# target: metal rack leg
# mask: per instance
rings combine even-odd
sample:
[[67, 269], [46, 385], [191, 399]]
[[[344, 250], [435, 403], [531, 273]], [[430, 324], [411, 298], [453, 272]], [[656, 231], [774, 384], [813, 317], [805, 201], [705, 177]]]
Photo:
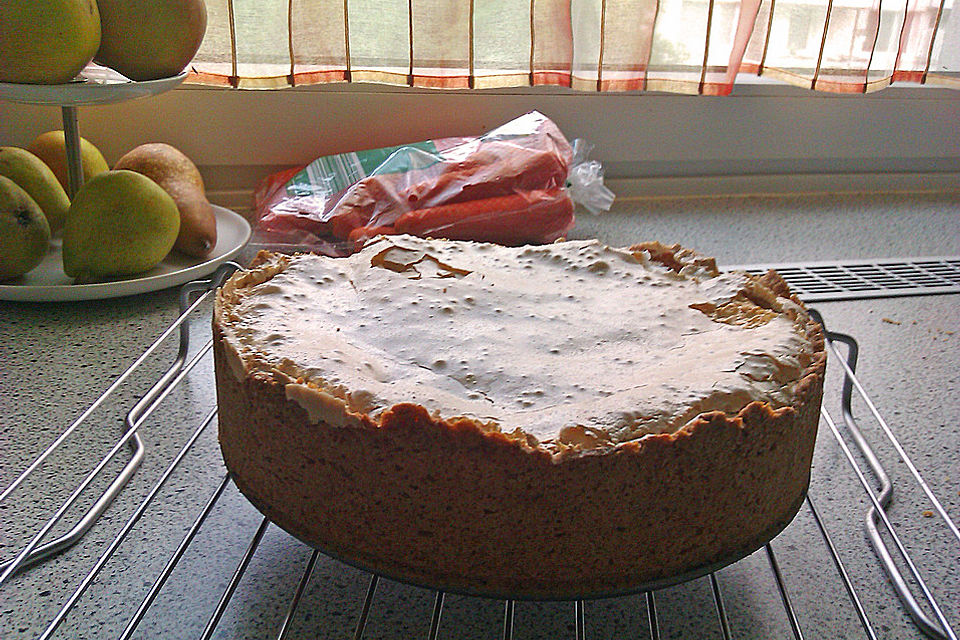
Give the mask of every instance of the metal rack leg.
[[[144, 446], [138, 434], [134, 433], [127, 442], [131, 452], [131, 457], [108, 487], [77, 523], [69, 531], [53, 541], [37, 546], [24, 556], [0, 564], [1, 582], [10, 576], [65, 550], [79, 541], [94, 524], [122, 490], [139, 467], [144, 457]], [[202, 297], [209, 295], [210, 281], [187, 284], [181, 292], [181, 315], [176, 324], [180, 329], [180, 339], [177, 357], [174, 362], [127, 414], [124, 434], [136, 431], [144, 417], [152, 411], [165, 394], [182, 376], [185, 366], [189, 369], [196, 364], [197, 357], [186, 366], [189, 347], [189, 326], [184, 319], [199, 303], [190, 304], [190, 296], [194, 293], [207, 291]], [[8, 495], [54, 451], [92, 412], [145, 358], [146, 352], [112, 384], [90, 408], [86, 411], [23, 472], [0, 496], [0, 502]], [[170, 333], [171, 327], [147, 351], [151, 351]], [[208, 342], [206, 349], [210, 348], [213, 342]]]
[[62, 118], [64, 129], [69, 181], [68, 195], [71, 201], [84, 182], [77, 110], [76, 106], [61, 106]]
[[[51, 542], [38, 546], [20, 562], [18, 566], [13, 569], [11, 576], [43, 561], [63, 551], [78, 542], [95, 523], [127, 483], [139, 467], [145, 455], [145, 451], [142, 441], [138, 435], [134, 435], [130, 441], [131, 456], [119, 473], [97, 500], [77, 523], [66, 533]], [[5, 571], [14, 561], [13, 560], [0, 563], [0, 572]]]
[[[857, 421], [853, 414], [852, 403], [854, 384], [853, 375], [857, 366], [859, 347], [855, 339], [850, 336], [828, 331], [829, 346], [839, 358], [839, 353], [833, 342], [840, 342], [847, 347], [845, 373], [841, 397], [841, 406], [844, 424], [848, 433], [860, 451], [880, 485], [877, 501], [882, 509], [887, 509], [893, 498], [893, 485], [879, 458], [863, 434]], [[895, 591], [909, 614], [925, 635], [937, 639], [942, 639], [947, 637], [941, 628], [925, 614], [914, 597], [906, 580], [893, 558], [889, 548], [882, 537], [878, 526], [880, 519], [877, 507], [871, 507], [865, 519], [865, 526], [870, 542], [882, 565]]]
[[849, 447], [841, 436], [837, 427], [830, 415], [822, 408], [821, 415], [844, 454], [848, 462], [873, 505], [876, 515], [881, 518], [896, 548], [934, 613], [941, 628], [934, 631], [952, 640], [957, 640], [958, 636], [952, 628], [939, 605], [896, 532], [893, 526], [870, 486], [863, 472], [857, 464]]
[[[152, 356], [172, 333], [182, 327], [190, 314], [204, 302], [214, 291], [210, 290], [196, 300], [169, 326], [156, 339], [123, 373], [119, 375], [95, 401], [83, 411], [81, 415], [62, 432], [10, 485], [0, 492], [0, 503], [11, 494], [25, 481], [28, 476], [38, 469], [51, 454], [84, 422], [148, 359]], [[229, 263], [229, 268], [235, 268], [234, 263]]]
[[[855, 388], [872, 415], [903, 463], [909, 471], [956, 540], [960, 543], [960, 527], [952, 520], [940, 501], [926, 482], [913, 462], [859, 381], [852, 368], [839, 352], [833, 342], [839, 341], [849, 345], [856, 344], [852, 337], [826, 330], [827, 338], [827, 345], [837, 358], [845, 373], [845, 384], [849, 381]], [[813, 309], [812, 316], [826, 329], [822, 316]]]
[[5, 569], [0, 574], [0, 584], [6, 581], [31, 554], [37, 549], [39, 542], [62, 517], [122, 447], [128, 444], [132, 438], [136, 437], [136, 430], [176, 385], [176, 381], [180, 379], [195, 366], [206, 351], [201, 351], [194, 358], [183, 370], [179, 372], [173, 382], [160, 391], [156, 402], [145, 409], [138, 418], [136, 423], [129, 426], [125, 433], [93, 469], [87, 475], [56, 512], [12, 561], [4, 565]]

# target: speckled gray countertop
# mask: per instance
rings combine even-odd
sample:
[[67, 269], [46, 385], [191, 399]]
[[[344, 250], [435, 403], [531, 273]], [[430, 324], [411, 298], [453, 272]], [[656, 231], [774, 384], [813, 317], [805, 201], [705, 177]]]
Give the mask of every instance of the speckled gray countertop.
[[[605, 217], [580, 216], [573, 238], [595, 237], [614, 245], [649, 239], [680, 243], [716, 257], [721, 265], [845, 259], [960, 255], [960, 194], [900, 194], [680, 199], [621, 202]], [[115, 381], [178, 315], [178, 291], [170, 290], [119, 299], [72, 303], [0, 303], [0, 488], [4, 487]], [[960, 296], [950, 295], [817, 303], [829, 329], [853, 335], [860, 343], [859, 375], [869, 395], [954, 521], [960, 520], [960, 348]], [[191, 355], [201, 354], [196, 366], [139, 428], [147, 453], [132, 482], [81, 542], [60, 556], [13, 577], [0, 588], [0, 639], [37, 638], [144, 499], [177, 452], [215, 406], [211, 358], [201, 350], [209, 339], [209, 302], [191, 316]], [[117, 638], [224, 475], [213, 425], [205, 429], [52, 638]], [[123, 416], [173, 362], [177, 344], [167, 339], [18, 490], [0, 503], [0, 558], [12, 558], [112, 446], [123, 427]], [[229, 484], [132, 638], [200, 638], [261, 518]], [[822, 425], [814, 464], [811, 494], [879, 638], [922, 638], [895, 598], [864, 538], [862, 522], [869, 502], [834, 439]], [[806, 505], [792, 524], [772, 543], [805, 638], [866, 637]], [[937, 519], [923, 515], [931, 507], [860, 401], [853, 406], [897, 490], [889, 516], [956, 629], [960, 629], [960, 545]], [[210, 638], [277, 638], [310, 551], [271, 525]], [[288, 638], [352, 638], [369, 580], [368, 575], [321, 556], [289, 628]], [[793, 638], [767, 556], [761, 551], [716, 573], [733, 638]], [[435, 593], [383, 580], [378, 586], [364, 637], [383, 639], [428, 637]], [[659, 632], [663, 638], [723, 638], [708, 578], [656, 591]], [[584, 619], [587, 638], [649, 637], [646, 598], [638, 596], [586, 602]], [[439, 628], [439, 638], [497, 638], [501, 633], [504, 602], [447, 595]], [[518, 602], [513, 638], [574, 638], [574, 604]], [[829, 368], [825, 407], [839, 420], [839, 378], [836, 362]], [[100, 490], [128, 456], [124, 450], [91, 485]], [[63, 520], [72, 524], [80, 510], [74, 507]], [[93, 499], [84, 493], [77, 502], [80, 509]]]

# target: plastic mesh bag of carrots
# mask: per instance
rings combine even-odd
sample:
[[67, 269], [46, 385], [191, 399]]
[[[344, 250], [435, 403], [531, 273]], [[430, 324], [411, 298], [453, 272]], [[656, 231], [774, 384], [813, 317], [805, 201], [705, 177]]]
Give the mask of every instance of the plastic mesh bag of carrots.
[[482, 241], [511, 245], [548, 243], [565, 236], [575, 224], [575, 201], [595, 213], [608, 210], [614, 195], [604, 186], [601, 163], [585, 160], [587, 146], [578, 139], [572, 146], [553, 122], [538, 112], [530, 112], [479, 137], [438, 139], [394, 147], [320, 157], [305, 167], [274, 174], [263, 181], [253, 197], [258, 220], [254, 243], [276, 250], [312, 251], [329, 255], [346, 255], [358, 249], [367, 239], [382, 234], [410, 234], [419, 236]]

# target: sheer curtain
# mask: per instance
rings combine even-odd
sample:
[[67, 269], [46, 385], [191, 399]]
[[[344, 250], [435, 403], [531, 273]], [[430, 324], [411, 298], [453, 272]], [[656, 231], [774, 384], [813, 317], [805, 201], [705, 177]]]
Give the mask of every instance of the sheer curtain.
[[629, 91], [648, 90], [719, 95], [730, 93], [739, 75], [752, 74], [818, 90], [838, 92], [870, 92], [900, 80], [960, 87], [960, 9], [954, 0], [207, 0], [209, 29], [192, 67], [190, 82], [249, 88], [270, 88], [331, 82], [379, 82], [411, 86], [453, 89], [553, 85], [588, 91]]

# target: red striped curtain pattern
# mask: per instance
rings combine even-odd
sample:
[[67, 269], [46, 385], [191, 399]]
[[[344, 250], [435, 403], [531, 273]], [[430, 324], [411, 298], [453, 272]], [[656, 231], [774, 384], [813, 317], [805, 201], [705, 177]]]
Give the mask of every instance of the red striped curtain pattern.
[[899, 81], [960, 86], [960, 6], [954, 11], [955, 0], [207, 0], [209, 30], [193, 65], [189, 82], [248, 88], [270, 88], [332, 82], [376, 82], [419, 87], [459, 89], [552, 85], [587, 91], [660, 91], [714, 95], [729, 94], [739, 76], [750, 74], [823, 91], [869, 92]]

